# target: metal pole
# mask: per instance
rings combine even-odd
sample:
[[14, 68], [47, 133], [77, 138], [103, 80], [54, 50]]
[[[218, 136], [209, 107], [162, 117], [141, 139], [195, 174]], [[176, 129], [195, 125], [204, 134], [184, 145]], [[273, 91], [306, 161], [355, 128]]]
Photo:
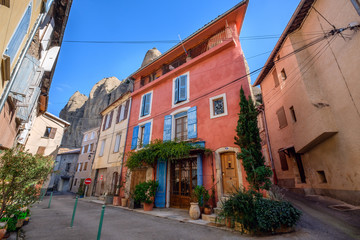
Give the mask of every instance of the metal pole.
[[105, 209], [105, 204], [104, 206], [103, 204], [102, 209], [100, 220], [98, 231], [97, 240], [100, 240], [102, 227], [103, 218]]
[[50, 199], [49, 198], [48, 208], [50, 208], [52, 198], [53, 194], [53, 192], [51, 192]]
[[73, 213], [70, 227], [73, 227], [73, 224], [75, 216], [77, 205], [78, 200], [78, 196], [76, 196], [76, 197]]

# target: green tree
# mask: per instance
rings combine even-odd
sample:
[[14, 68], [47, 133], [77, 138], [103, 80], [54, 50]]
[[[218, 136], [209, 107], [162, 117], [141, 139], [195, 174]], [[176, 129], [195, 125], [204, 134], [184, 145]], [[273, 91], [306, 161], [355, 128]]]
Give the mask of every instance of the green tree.
[[37, 187], [38, 184], [42, 184], [46, 179], [52, 169], [53, 163], [51, 157], [46, 157], [39, 155], [33, 155], [27, 152], [24, 152], [13, 149], [5, 150], [0, 153], [0, 218], [10, 214], [22, 207], [27, 206], [37, 201], [39, 191]]
[[257, 124], [257, 112], [253, 102], [251, 98], [247, 99], [242, 88], [241, 87], [240, 94], [240, 112], [238, 121], [236, 129], [237, 134], [235, 137], [235, 142], [241, 149], [241, 153], [238, 153], [237, 158], [241, 160], [247, 175], [246, 179], [250, 184], [252, 189], [259, 191], [260, 189], [264, 189], [268, 190], [270, 188], [271, 184], [270, 178], [272, 174], [272, 172], [270, 168], [263, 163], [265, 163], [264, 159], [262, 155], [261, 146], [261, 141]]

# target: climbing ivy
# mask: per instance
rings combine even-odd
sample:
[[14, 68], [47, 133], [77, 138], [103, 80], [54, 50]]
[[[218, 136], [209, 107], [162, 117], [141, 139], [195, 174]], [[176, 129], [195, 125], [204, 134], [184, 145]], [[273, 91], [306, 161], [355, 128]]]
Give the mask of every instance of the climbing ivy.
[[136, 151], [132, 151], [128, 153], [126, 165], [131, 171], [142, 166], [149, 166], [154, 167], [159, 159], [170, 160], [182, 158], [190, 156], [190, 151], [194, 149], [203, 149], [207, 153], [211, 152], [211, 150], [201, 147], [195, 144], [195, 145], [188, 142], [163, 141], [158, 139], [156, 139], [141, 149]]

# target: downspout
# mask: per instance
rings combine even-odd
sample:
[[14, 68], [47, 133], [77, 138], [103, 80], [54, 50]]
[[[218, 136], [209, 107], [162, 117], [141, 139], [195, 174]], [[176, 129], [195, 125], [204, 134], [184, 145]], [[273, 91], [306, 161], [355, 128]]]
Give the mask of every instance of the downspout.
[[[127, 126], [125, 136], [124, 150], [123, 153], [122, 162], [120, 168], [119, 184], [121, 181], [123, 168], [125, 157], [125, 152], [127, 140], [127, 137], [129, 129], [129, 124], [131, 113], [132, 98], [130, 96], [129, 103], [128, 113]], [[121, 193], [119, 190], [119, 197]], [[125, 195], [125, 190], [124, 193]]]
[[277, 185], [278, 181], [275, 169], [275, 167], [273, 159], [271, 147], [269, 137], [267, 124], [266, 117], [263, 107], [264, 107], [264, 104], [258, 108], [262, 113], [263, 117], [263, 123], [265, 128], [265, 132], [266, 138], [269, 154], [271, 164], [273, 175], [273, 180], [275, 185]]
[[7, 99], [11, 89], [14, 83], [15, 78], [17, 75], [20, 68], [22, 62], [26, 54], [35, 35], [37, 30], [45, 15], [43, 12], [38, 18], [36, 23], [32, 30], [31, 34], [26, 43], [24, 48], [23, 49], [12, 73], [10, 79], [9, 83], [6, 86], [4, 92], [0, 101], [0, 112], [1, 112]]

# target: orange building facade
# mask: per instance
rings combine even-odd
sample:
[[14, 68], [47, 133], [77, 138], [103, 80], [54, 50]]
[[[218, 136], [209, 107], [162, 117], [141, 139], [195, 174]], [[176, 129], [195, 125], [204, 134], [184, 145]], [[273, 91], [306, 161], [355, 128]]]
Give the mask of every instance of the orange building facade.
[[[130, 178], [126, 179], [129, 183], [131, 192], [136, 184], [141, 180], [157, 179], [161, 185], [154, 201], [157, 207], [173, 207], [188, 208], [190, 201], [190, 196], [195, 185], [203, 185], [211, 193], [214, 188], [215, 200], [211, 203], [214, 207], [221, 198], [232, 191], [233, 187], [246, 186], [245, 174], [240, 161], [236, 159], [236, 154], [240, 149], [234, 143], [235, 130], [238, 118], [240, 97], [239, 93], [241, 86], [247, 95], [251, 95], [247, 74], [245, 58], [239, 40], [239, 36], [247, 6], [248, 1], [243, 1], [202, 28], [165, 53], [139, 69], [129, 77], [134, 83], [134, 90], [131, 95], [132, 103], [125, 152], [135, 151], [154, 140], [180, 140], [193, 142], [213, 151], [209, 156], [200, 151], [194, 152], [188, 158], [169, 161], [158, 161], [156, 168], [140, 169], [133, 171]], [[126, 176], [127, 169], [123, 168], [122, 176]]]

